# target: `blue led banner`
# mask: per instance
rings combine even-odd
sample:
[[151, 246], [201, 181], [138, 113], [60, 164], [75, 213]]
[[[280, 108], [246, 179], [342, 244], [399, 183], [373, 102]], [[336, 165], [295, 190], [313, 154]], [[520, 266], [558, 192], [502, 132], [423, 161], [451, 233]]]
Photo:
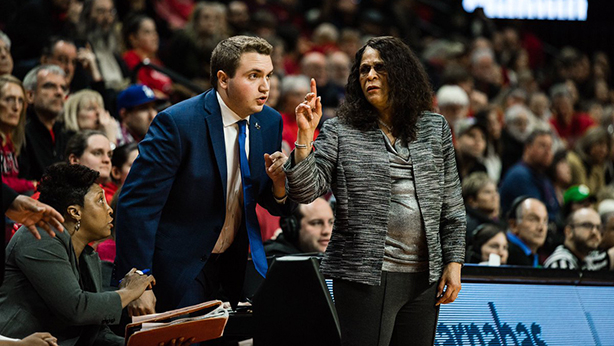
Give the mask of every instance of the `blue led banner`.
[[454, 303], [442, 306], [436, 336], [435, 345], [512, 346], [541, 346], [614, 345], [614, 286], [581, 286], [508, 284], [497, 284], [463, 283], [460, 295]]

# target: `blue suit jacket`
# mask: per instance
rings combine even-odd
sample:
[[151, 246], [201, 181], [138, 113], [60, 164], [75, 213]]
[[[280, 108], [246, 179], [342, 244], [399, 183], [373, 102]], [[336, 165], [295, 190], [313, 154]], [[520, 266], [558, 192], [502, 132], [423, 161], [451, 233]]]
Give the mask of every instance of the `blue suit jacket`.
[[[214, 89], [170, 107], [155, 117], [146, 136], [139, 144], [139, 155], [135, 161], [122, 189], [117, 210], [117, 232], [116, 278], [120, 278], [133, 267], [140, 269], [150, 268], [158, 284], [153, 288], [157, 298], [157, 311], [163, 311], [175, 308], [188, 287], [203, 267], [218, 238], [225, 219], [227, 179], [226, 152], [220, 107]], [[278, 112], [266, 106], [261, 112], [251, 115], [249, 124], [250, 166], [253, 191], [257, 191], [257, 202], [275, 215], [290, 214], [293, 203], [279, 204], [275, 202], [272, 192], [272, 182], [266, 173], [263, 154], [280, 150], [282, 127], [282, 121]], [[224, 264], [224, 272], [232, 274], [224, 284], [231, 301], [238, 300], [242, 286], [247, 256], [248, 241], [244, 226], [239, 232], [232, 246], [226, 252], [232, 260]]]

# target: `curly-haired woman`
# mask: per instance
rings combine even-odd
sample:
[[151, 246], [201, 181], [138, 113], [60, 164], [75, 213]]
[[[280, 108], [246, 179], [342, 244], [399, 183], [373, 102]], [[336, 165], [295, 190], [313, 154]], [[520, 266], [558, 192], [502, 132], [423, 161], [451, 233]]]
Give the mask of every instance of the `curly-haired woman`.
[[445, 119], [440, 115], [429, 112], [432, 104], [432, 91], [422, 65], [407, 45], [397, 38], [377, 37], [369, 40], [357, 53], [346, 88], [346, 99], [338, 111], [338, 117], [326, 121], [315, 143], [311, 140], [322, 114], [322, 105], [316, 94], [316, 82], [312, 79], [310, 92], [296, 109], [298, 132], [296, 147], [285, 166], [289, 187], [289, 197], [301, 203], [309, 203], [331, 188], [337, 199], [335, 229], [321, 265], [323, 273], [333, 278], [333, 286], [344, 345], [433, 345], [439, 306], [454, 301], [460, 289], [460, 271], [465, 255], [465, 213], [454, 155], [451, 132]]

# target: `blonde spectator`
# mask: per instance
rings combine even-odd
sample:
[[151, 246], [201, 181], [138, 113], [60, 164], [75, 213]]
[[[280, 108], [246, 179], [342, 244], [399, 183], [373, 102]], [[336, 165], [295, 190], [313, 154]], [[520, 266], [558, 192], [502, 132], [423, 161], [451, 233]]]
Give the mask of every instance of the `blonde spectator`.
[[96, 91], [86, 89], [71, 95], [67, 100], [62, 118], [66, 130], [75, 133], [82, 130], [97, 130], [104, 133], [112, 144], [113, 148], [117, 143], [116, 137], [119, 126], [116, 120], [105, 110], [102, 96]]

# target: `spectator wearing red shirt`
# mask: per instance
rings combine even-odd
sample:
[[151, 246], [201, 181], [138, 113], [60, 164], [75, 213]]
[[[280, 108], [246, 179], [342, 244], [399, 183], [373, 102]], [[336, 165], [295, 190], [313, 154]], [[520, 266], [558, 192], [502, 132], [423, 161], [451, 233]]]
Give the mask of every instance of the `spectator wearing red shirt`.
[[[162, 62], [157, 58], [157, 54], [159, 46], [159, 38], [154, 21], [149, 17], [142, 15], [136, 15], [125, 22], [123, 30], [124, 41], [129, 49], [123, 57], [129, 70], [133, 70], [146, 59], [151, 63], [162, 67]], [[172, 80], [168, 76], [149, 67], [141, 67], [138, 73], [138, 82], [147, 86], [154, 90], [158, 97], [165, 97], [170, 94], [172, 86]]]
[[575, 141], [583, 135], [587, 129], [595, 125], [595, 121], [586, 113], [576, 112], [573, 107], [572, 97], [566, 84], [558, 84], [553, 87], [551, 91], [552, 104], [553, 108], [553, 115], [550, 122], [556, 130], [562, 140], [566, 140], [568, 148], [573, 148]]

